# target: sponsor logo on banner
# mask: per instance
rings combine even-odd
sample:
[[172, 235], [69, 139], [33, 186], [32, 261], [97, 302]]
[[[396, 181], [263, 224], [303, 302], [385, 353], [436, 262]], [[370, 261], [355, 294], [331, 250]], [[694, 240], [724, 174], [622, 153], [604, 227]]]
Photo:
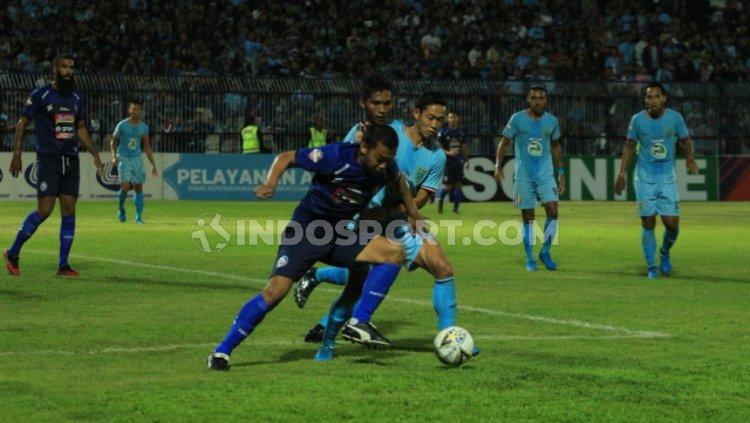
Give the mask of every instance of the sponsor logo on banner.
[[103, 187], [111, 191], [119, 191], [120, 187], [118, 180], [118, 167], [110, 162], [112, 161], [108, 161], [103, 164], [103, 172], [102, 176], [96, 173], [96, 179], [99, 184]]
[[24, 176], [26, 181], [29, 185], [35, 189], [39, 188], [38, 174], [37, 167], [38, 167], [36, 162], [34, 162], [25, 169]]

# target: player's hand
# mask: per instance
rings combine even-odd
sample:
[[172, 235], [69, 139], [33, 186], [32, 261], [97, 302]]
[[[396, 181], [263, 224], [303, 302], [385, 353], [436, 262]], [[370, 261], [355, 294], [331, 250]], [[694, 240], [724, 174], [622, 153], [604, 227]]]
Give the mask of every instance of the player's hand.
[[255, 194], [256, 194], [258, 198], [263, 199], [269, 198], [273, 196], [275, 193], [275, 187], [271, 187], [267, 185], [258, 185], [255, 189]]
[[620, 195], [625, 187], [626, 185], [626, 180], [624, 176], [625, 175], [620, 174], [617, 178], [614, 189], [615, 194]]
[[103, 164], [99, 155], [98, 154], [94, 156], [94, 164], [97, 169], [98, 175], [103, 176], [104, 175]]
[[502, 184], [502, 183], [504, 179], [504, 173], [502, 168], [495, 167], [494, 177], [497, 182], [497, 183]]
[[697, 163], [693, 158], [688, 158], [690, 159], [686, 159], [686, 165], [688, 172], [692, 174], [696, 174], [699, 173], [700, 169], [699, 165]]
[[425, 233], [429, 233], [430, 229], [429, 225], [426, 220], [429, 218], [422, 216], [420, 213], [415, 215], [409, 215], [407, 219], [410, 226], [414, 229], [416, 234]]
[[9, 171], [14, 178], [16, 177], [20, 174], [22, 167], [22, 163], [21, 154], [18, 154], [14, 153], [11, 162]]
[[118, 162], [117, 158], [115, 157], [114, 156], [111, 160], [112, 167], [113, 166], [117, 166]]
[[158, 178], [158, 172], [156, 168], [157, 167], [152, 167], [152, 175], [154, 178]]
[[357, 142], [361, 142], [364, 134], [371, 124], [371, 122], [365, 120], [365, 121], [360, 122], [359, 129], [355, 134], [355, 138]]
[[565, 193], [566, 189], [566, 180], [564, 175], [558, 175], [558, 191], [560, 196], [561, 196]]

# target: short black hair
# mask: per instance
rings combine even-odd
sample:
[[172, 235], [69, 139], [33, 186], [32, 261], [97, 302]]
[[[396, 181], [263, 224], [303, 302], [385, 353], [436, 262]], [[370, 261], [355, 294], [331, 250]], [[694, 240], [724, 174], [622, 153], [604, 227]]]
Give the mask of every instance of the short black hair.
[[645, 90], [644, 91], [644, 96], [645, 94], [647, 89], [650, 88], [659, 88], [661, 92], [664, 96], [667, 96], [667, 93], [664, 87], [660, 82], [653, 81], [648, 83]]
[[397, 150], [398, 144], [398, 135], [394, 129], [387, 125], [373, 124], [365, 130], [362, 141], [368, 148], [375, 148], [378, 143], [383, 143], [393, 154]]
[[130, 98], [128, 102], [129, 105], [132, 104], [143, 106], [143, 102], [140, 98], [134, 97], [135, 98]]
[[381, 76], [375, 76], [367, 77], [363, 82], [361, 89], [361, 100], [366, 101], [373, 93], [383, 91], [393, 91], [392, 84], [388, 80]]
[[53, 60], [53, 66], [55, 67], [59, 65], [60, 61], [65, 60], [71, 60], [75, 62], [75, 58], [72, 54], [66, 53], [61, 53], [56, 56]]
[[415, 106], [417, 110], [421, 111], [425, 110], [428, 106], [432, 105], [436, 105], [447, 106], [447, 103], [442, 95], [436, 92], [429, 91], [421, 94], [417, 100]]
[[528, 93], [530, 93], [533, 91], [541, 91], [547, 94], [546, 86], [537, 84], [538, 85], [533, 85], [529, 88]]

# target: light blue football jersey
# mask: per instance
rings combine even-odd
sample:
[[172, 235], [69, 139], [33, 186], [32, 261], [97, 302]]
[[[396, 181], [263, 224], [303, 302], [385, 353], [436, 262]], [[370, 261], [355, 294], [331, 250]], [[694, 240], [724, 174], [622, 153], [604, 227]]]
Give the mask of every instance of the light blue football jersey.
[[689, 136], [688, 130], [681, 114], [667, 107], [660, 118], [654, 119], [645, 110], [633, 115], [628, 130], [627, 138], [637, 142], [637, 162], [634, 177], [634, 181], [649, 183], [668, 183], [676, 181], [675, 168], [675, 160], [676, 142]]
[[515, 180], [520, 181], [537, 181], [546, 179], [554, 176], [551, 149], [552, 142], [557, 142], [560, 137], [558, 118], [545, 111], [540, 119], [535, 119], [528, 115], [526, 109], [513, 114], [504, 129], [502, 135], [514, 141], [515, 161]]
[[149, 128], [147, 124], [143, 122], [134, 125], [129, 122], [127, 118], [117, 124], [113, 135], [118, 138], [117, 156], [122, 157], [137, 157], [141, 155], [142, 151], [142, 139], [149, 134]]

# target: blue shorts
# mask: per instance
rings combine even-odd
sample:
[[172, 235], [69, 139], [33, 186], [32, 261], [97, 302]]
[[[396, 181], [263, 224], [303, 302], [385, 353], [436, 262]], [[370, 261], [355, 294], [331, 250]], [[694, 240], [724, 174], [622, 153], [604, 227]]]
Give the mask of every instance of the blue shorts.
[[643, 217], [656, 215], [665, 216], [679, 216], [679, 195], [676, 182], [660, 183], [648, 183], [636, 181], [635, 186], [636, 196], [639, 216]]
[[79, 195], [80, 179], [80, 165], [78, 156], [64, 156], [57, 154], [53, 154], [37, 153], [35, 165], [35, 174], [37, 193], [38, 197], [68, 195], [76, 197]]
[[135, 184], [143, 184], [145, 180], [145, 174], [143, 170], [143, 163], [141, 155], [134, 157], [118, 156], [118, 171], [119, 179], [121, 183], [125, 182]]
[[[362, 243], [355, 239], [338, 238], [335, 234], [329, 242], [322, 243], [326, 236], [326, 230], [317, 226], [313, 232], [315, 240], [304, 236], [295, 236], [296, 232], [295, 228], [302, 228], [304, 235], [307, 231], [307, 226], [293, 220], [285, 229], [281, 244], [270, 276], [285, 276], [297, 282], [316, 262], [320, 261], [332, 266], [350, 268], [364, 264], [356, 262], [356, 258], [362, 250], [366, 247], [366, 243]], [[342, 241], [350, 241], [345, 245]]]
[[534, 209], [538, 200], [544, 205], [549, 202], [559, 201], [558, 190], [557, 184], [553, 176], [540, 180], [515, 180], [515, 206], [519, 209]]
[[[407, 270], [411, 271], [415, 269], [414, 261], [415, 261], [424, 243], [424, 238], [419, 234], [415, 233], [409, 225], [405, 225], [400, 228], [403, 235], [395, 239], [404, 247], [405, 259], [403, 265]], [[431, 237], [431, 234], [425, 234], [425, 236]]]

